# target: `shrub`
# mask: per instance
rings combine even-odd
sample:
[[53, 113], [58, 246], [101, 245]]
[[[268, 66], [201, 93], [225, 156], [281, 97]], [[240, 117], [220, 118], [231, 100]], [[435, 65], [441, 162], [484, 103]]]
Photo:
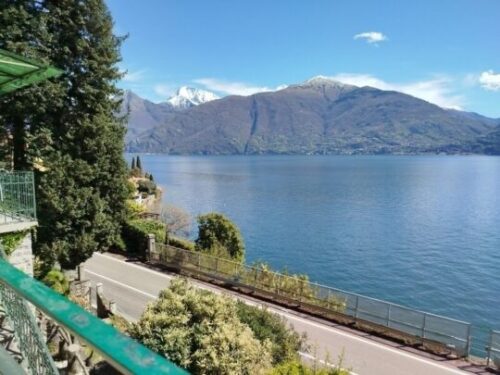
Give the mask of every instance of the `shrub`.
[[270, 370], [271, 364], [269, 342], [262, 343], [255, 338], [250, 328], [238, 319], [236, 303], [228, 297], [215, 294], [209, 291], [194, 288], [184, 279], [173, 279], [170, 284], [169, 288], [162, 291], [157, 300], [148, 306], [138, 322], [132, 325], [130, 332], [131, 336], [140, 341], [146, 346], [169, 359], [194, 374], [263, 374]]
[[153, 182], [149, 180], [139, 180], [138, 183], [138, 191], [143, 193], [147, 193], [149, 195], [155, 194], [156, 190], [156, 184]]
[[143, 219], [132, 219], [125, 223], [122, 228], [122, 237], [126, 245], [127, 251], [144, 255], [147, 249], [148, 243], [148, 234], [154, 234], [157, 242], [164, 243], [166, 232], [165, 224], [159, 221]]
[[169, 236], [168, 239], [168, 244], [174, 247], [175, 247], [187, 250], [193, 251], [195, 250], [195, 246], [194, 242], [187, 239], [182, 238], [173, 236]]
[[145, 212], [145, 210], [144, 206], [132, 200], [127, 200], [126, 203], [127, 217], [130, 219], [134, 219], [138, 217], [141, 213]]
[[271, 342], [271, 346], [272, 362], [274, 366], [281, 363], [298, 359], [298, 350], [308, 350], [305, 346], [306, 337], [298, 334], [293, 328], [289, 328], [283, 318], [269, 311], [265, 308], [260, 308], [248, 305], [238, 300], [237, 304], [238, 316], [241, 321], [249, 326], [258, 340], [264, 342], [267, 340]]
[[195, 242], [197, 251], [205, 252], [215, 256], [232, 259], [241, 262], [244, 260], [245, 249], [242, 237], [238, 227], [232, 221], [222, 214], [216, 213], [210, 213], [198, 216], [198, 237]]
[[51, 288], [55, 291], [63, 295], [69, 295], [69, 282], [64, 273], [58, 270], [54, 269], [49, 271], [42, 280], [43, 283]]
[[349, 375], [349, 371], [341, 369], [340, 366], [328, 367], [328, 368], [316, 365], [312, 368], [300, 362], [300, 361], [296, 359], [284, 363], [276, 367], [269, 372], [269, 375]]

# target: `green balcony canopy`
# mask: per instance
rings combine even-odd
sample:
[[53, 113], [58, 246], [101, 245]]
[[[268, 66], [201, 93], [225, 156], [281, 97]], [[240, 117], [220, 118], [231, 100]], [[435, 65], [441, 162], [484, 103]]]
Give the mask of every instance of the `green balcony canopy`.
[[0, 95], [13, 91], [18, 89], [62, 74], [62, 71], [48, 65], [30, 60], [6, 51], [0, 49]]

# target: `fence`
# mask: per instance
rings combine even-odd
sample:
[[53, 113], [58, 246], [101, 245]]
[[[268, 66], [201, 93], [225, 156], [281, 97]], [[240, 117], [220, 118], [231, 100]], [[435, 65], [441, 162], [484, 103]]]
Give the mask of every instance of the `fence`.
[[487, 360], [487, 365], [489, 366], [496, 367], [500, 371], [500, 331], [493, 331], [492, 329], [490, 336], [489, 344], [487, 348], [488, 355]]
[[403, 340], [415, 338], [426, 347], [444, 354], [455, 354], [461, 357], [468, 356], [471, 348], [471, 325], [468, 323], [412, 309], [391, 303], [310, 282], [306, 276], [289, 275], [272, 271], [265, 266], [250, 266], [200, 253], [156, 243], [156, 250], [150, 249], [150, 260], [169, 266], [173, 266], [222, 279], [235, 285], [270, 294], [274, 297], [312, 309], [324, 316], [334, 316], [346, 318], [351, 322], [383, 333]]
[[0, 171], [0, 225], [16, 222], [29, 221], [35, 221], [36, 217], [34, 180], [34, 176], [33, 172], [10, 172]]

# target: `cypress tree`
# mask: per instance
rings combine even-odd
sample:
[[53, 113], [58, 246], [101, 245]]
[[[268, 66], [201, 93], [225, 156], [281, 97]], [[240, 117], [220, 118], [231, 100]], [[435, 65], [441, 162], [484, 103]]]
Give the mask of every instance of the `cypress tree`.
[[131, 170], [134, 170], [136, 168], [136, 164], [135, 157], [133, 157], [131, 163]]
[[149, 180], [153, 182], [154, 182], [154, 179], [152, 174], [149, 175]]
[[142, 165], [141, 160], [139, 156], [137, 156], [136, 161], [136, 165], [138, 169], [142, 171]]
[[[116, 64], [120, 61], [119, 47], [123, 39], [113, 35], [113, 24], [111, 16], [103, 0], [36, 0], [30, 1], [12, 0], [6, 5], [11, 16], [19, 14], [18, 18], [26, 14], [31, 17], [29, 22], [14, 22], [20, 29], [12, 32], [13, 37], [27, 38], [26, 45], [34, 51], [24, 56], [45, 60], [66, 72], [59, 78], [33, 88], [21, 90], [8, 100], [12, 110], [4, 120], [11, 127], [13, 115], [23, 115], [21, 128], [25, 134], [21, 137], [13, 132], [15, 143], [19, 138], [29, 143], [22, 155], [28, 163], [36, 158], [41, 159], [46, 171], [37, 173], [37, 194], [39, 221], [35, 253], [48, 265], [57, 259], [64, 268], [72, 268], [87, 259], [95, 250], [106, 250], [119, 240], [121, 222], [125, 219], [126, 181], [126, 166], [123, 156], [125, 127], [122, 120], [115, 117], [119, 110], [121, 93], [115, 85], [121, 74]], [[9, 48], [18, 44], [7, 40], [0, 45], [14, 52], [22, 53], [22, 43], [17, 49]], [[8, 23], [1, 10], [0, 29], [4, 33], [8, 28]], [[42, 31], [48, 35], [39, 35]]]

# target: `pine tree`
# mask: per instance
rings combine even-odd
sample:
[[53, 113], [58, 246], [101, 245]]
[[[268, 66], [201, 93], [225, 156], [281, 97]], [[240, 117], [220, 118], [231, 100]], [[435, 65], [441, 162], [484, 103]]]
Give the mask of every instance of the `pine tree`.
[[142, 170], [142, 165], [141, 160], [139, 156], [137, 156], [136, 161], [136, 166], [141, 172]]
[[131, 163], [131, 170], [134, 170], [136, 167], [136, 162], [135, 157], [133, 157]]
[[[116, 64], [120, 61], [119, 47], [123, 39], [114, 36], [112, 18], [103, 0], [10, 0], [0, 12], [1, 47], [49, 62], [66, 72], [60, 78], [20, 91], [8, 99], [8, 118], [3, 116], [3, 101], [0, 112], [7, 125], [12, 127], [14, 115], [23, 116], [21, 121], [24, 134], [21, 138], [13, 132], [15, 141], [22, 139], [30, 145], [21, 153], [27, 163], [35, 158], [41, 159], [47, 171], [37, 174], [37, 194], [39, 222], [35, 252], [45, 262], [59, 261], [64, 268], [72, 268], [89, 257], [95, 250], [106, 250], [119, 240], [120, 226], [125, 218], [126, 182], [126, 166], [123, 156], [124, 123], [113, 115], [119, 110], [121, 93], [114, 84], [122, 76]], [[6, 36], [10, 21], [4, 12], [20, 18], [27, 13], [27, 22], [15, 22], [18, 29]], [[22, 43], [10, 42], [8, 38], [14, 38], [27, 38], [25, 51]]]

